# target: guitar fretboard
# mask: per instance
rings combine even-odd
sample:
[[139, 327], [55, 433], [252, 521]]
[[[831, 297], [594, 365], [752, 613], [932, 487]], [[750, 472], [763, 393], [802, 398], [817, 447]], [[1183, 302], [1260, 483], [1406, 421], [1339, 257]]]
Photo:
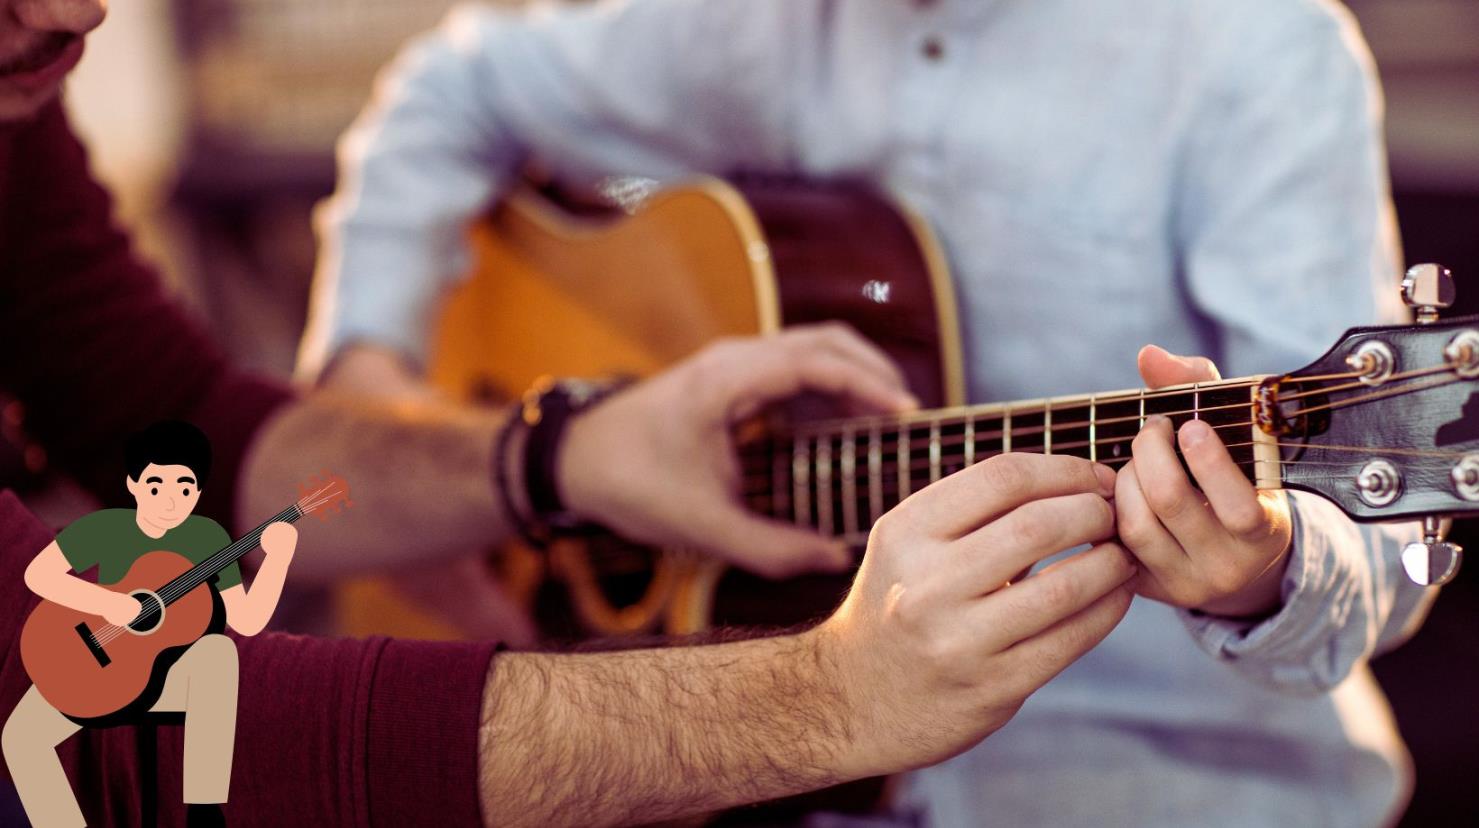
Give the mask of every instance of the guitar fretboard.
[[222, 570], [257, 547], [267, 526], [275, 522], [296, 522], [305, 514], [297, 504], [288, 507], [232, 543], [218, 551], [161, 587], [157, 593], [167, 606], [216, 575]]
[[1176, 427], [1195, 418], [1210, 422], [1245, 475], [1254, 483], [1278, 478], [1277, 460], [1255, 457], [1253, 391], [1261, 377], [1189, 385], [1160, 391], [1139, 390], [921, 412], [904, 418], [863, 418], [806, 424], [760, 441], [742, 452], [745, 500], [754, 510], [860, 544], [876, 520], [912, 493], [967, 466], [996, 455], [1011, 452], [1075, 455], [1117, 468], [1131, 460], [1131, 443], [1148, 418], [1158, 414], [1168, 417]]

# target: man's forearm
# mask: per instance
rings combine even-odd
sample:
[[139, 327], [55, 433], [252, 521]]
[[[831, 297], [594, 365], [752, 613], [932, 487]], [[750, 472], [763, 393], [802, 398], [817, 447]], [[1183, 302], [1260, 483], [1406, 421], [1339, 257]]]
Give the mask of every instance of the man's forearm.
[[816, 632], [712, 646], [565, 655], [509, 653], [496, 658], [490, 673], [479, 745], [483, 820], [490, 825], [599, 825], [654, 821], [788, 795], [865, 775], [853, 754], [854, 725]]
[[41, 599], [81, 612], [102, 616], [109, 602], [117, 600], [117, 593], [97, 584], [78, 577], [70, 571], [70, 567], [56, 542], [51, 542], [25, 570], [24, 580], [28, 588]]
[[507, 537], [511, 530], [493, 489], [491, 463], [494, 436], [506, 412], [416, 403], [392, 403], [334, 396], [320, 391], [287, 406], [264, 425], [251, 447], [244, 469], [237, 515], [247, 524], [277, 512], [304, 478], [328, 468], [348, 480], [356, 519], [339, 522], [295, 559], [294, 576], [312, 582], [326, 582], [347, 574], [447, 560]]

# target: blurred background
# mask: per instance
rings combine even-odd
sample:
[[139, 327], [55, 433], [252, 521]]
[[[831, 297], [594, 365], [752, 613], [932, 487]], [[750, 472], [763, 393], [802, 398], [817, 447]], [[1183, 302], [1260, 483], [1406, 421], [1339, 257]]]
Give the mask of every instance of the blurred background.
[[[92, 149], [95, 169], [117, 195], [120, 220], [134, 229], [144, 252], [245, 364], [284, 377], [291, 371], [315, 256], [309, 211], [334, 186], [333, 143], [370, 94], [375, 73], [407, 38], [432, 26], [452, 3], [445, 0], [131, 0], [111, 6], [109, 23], [89, 38], [85, 60], [70, 82], [68, 101], [76, 126]], [[1474, 0], [1348, 0], [1370, 43], [1385, 87], [1392, 180], [1407, 262], [1439, 261], [1454, 269], [1464, 311], [1479, 312], [1479, 3]], [[1417, 794], [1403, 825], [1449, 825], [1479, 812], [1479, 794], [1469, 776], [1479, 767], [1479, 719], [1471, 701], [1479, 697], [1479, 563], [1472, 563], [1443, 594], [1426, 626], [1411, 643], [1375, 662], [1417, 763]], [[89, 509], [76, 495], [52, 487], [36, 498], [59, 525]], [[22, 474], [27, 457], [0, 458], [0, 474]], [[1479, 555], [1479, 532], [1462, 525], [1455, 532]]]

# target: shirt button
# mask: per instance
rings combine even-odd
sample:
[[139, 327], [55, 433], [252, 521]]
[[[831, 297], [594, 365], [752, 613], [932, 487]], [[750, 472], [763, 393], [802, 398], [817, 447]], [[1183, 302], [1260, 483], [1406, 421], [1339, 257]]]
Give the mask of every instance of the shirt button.
[[938, 61], [944, 56], [944, 47], [939, 37], [931, 35], [922, 42], [921, 51], [924, 57], [931, 61]]

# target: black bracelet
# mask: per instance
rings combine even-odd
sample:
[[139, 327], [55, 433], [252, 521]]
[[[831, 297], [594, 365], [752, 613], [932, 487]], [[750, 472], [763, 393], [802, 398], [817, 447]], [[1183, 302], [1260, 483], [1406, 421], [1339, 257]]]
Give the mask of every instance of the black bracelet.
[[[623, 380], [601, 382], [567, 379], [557, 381], [544, 376], [524, 394], [521, 410], [511, 417], [500, 432], [495, 452], [495, 480], [505, 507], [525, 541], [541, 549], [558, 537], [588, 534], [599, 529], [566, 510], [558, 479], [558, 461], [565, 431], [571, 417], [594, 405], [627, 383]], [[516, 427], [526, 431], [523, 459], [523, 486], [531, 514], [525, 515], [517, 509], [510, 487], [507, 453]]]
[[496, 435], [493, 456], [493, 474], [496, 491], [506, 514], [521, 538], [532, 547], [545, 548], [550, 540], [548, 533], [538, 526], [518, 508], [509, 485], [508, 462], [508, 450], [517, 431], [528, 430], [520, 411], [515, 411], [509, 416]]
[[569, 419], [577, 410], [563, 384], [555, 383], [541, 390], [536, 388], [537, 396], [525, 401], [524, 418], [529, 427], [524, 457], [525, 491], [531, 510], [539, 520], [554, 529], [569, 529], [578, 523], [566, 510], [558, 485], [558, 454]]

